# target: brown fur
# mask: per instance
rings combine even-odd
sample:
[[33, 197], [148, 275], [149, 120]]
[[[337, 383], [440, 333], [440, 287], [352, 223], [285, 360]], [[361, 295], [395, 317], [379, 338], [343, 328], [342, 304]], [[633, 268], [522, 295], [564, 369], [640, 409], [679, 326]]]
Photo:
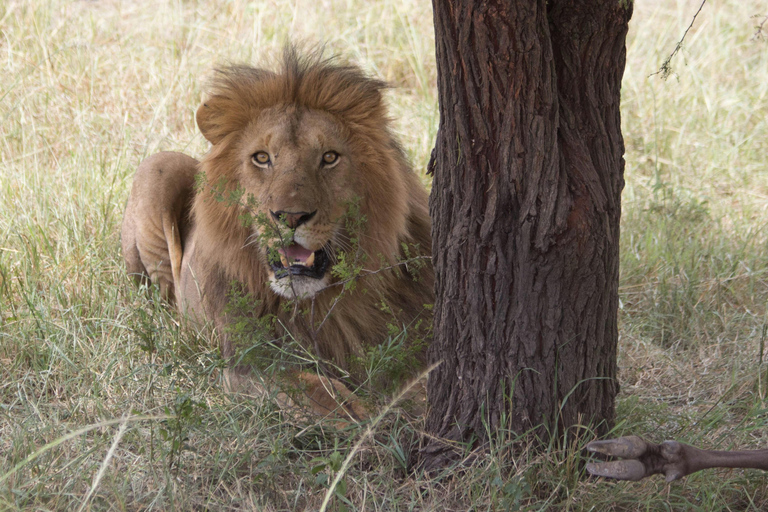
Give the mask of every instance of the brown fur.
[[[359, 381], [364, 377], [353, 361], [387, 339], [389, 322], [412, 328], [416, 320], [427, 315], [423, 305], [433, 301], [433, 272], [429, 264], [414, 277], [405, 269], [381, 270], [404, 259], [403, 244], [410, 246], [410, 255], [429, 255], [431, 247], [427, 194], [391, 132], [381, 94], [385, 84], [365, 77], [359, 69], [321, 61], [317, 58], [302, 59], [288, 49], [280, 74], [248, 67], [231, 67], [218, 71], [210, 85], [208, 97], [197, 111], [197, 124], [212, 146], [199, 165], [208, 185], [195, 195], [191, 209], [191, 230], [182, 237], [183, 259], [180, 278], [174, 280], [183, 310], [195, 317], [212, 320], [220, 332], [223, 356], [235, 359], [237, 349], [224, 327], [232, 321], [226, 310], [228, 292], [234, 282], [253, 299], [252, 316], [272, 315], [311, 351]], [[317, 282], [275, 280], [267, 258], [267, 248], [253, 242], [254, 228], [243, 224], [241, 215], [282, 211], [316, 212], [311, 221], [295, 229], [295, 240], [313, 252], [323, 247], [332, 253], [349, 249], [350, 234], [340, 220], [349, 201], [359, 197], [361, 213], [367, 218], [358, 248], [366, 255], [365, 269], [377, 274], [360, 278], [355, 289], [340, 294], [341, 286], [325, 287], [316, 293]], [[158, 210], [173, 211], [176, 219], [185, 218], [185, 212], [159, 205], [169, 202], [167, 197], [153, 197], [143, 202], [155, 206], [144, 211], [126, 210], [126, 225], [156, 222]], [[215, 200], [214, 187], [223, 182], [228, 193], [238, 188], [257, 201], [256, 210]], [[324, 381], [301, 374], [294, 379], [313, 388], [306, 392], [313, 395]], [[237, 388], [250, 369], [237, 367], [228, 373], [231, 384]], [[269, 167], [257, 166], [251, 157], [261, 150], [272, 155]], [[313, 296], [296, 301], [284, 295], [303, 294], [286, 288], [286, 281]], [[338, 153], [338, 162], [328, 167], [319, 160], [327, 150]], [[332, 307], [331, 315], [316, 333], [311, 325], [317, 326]], [[325, 394], [333, 395], [338, 383], [333, 379]], [[276, 231], [281, 237], [287, 228], [277, 222]], [[323, 284], [336, 282], [328, 270]], [[155, 182], [143, 191], [160, 189]], [[155, 246], [163, 236], [155, 231]], [[382, 302], [391, 308], [387, 312], [380, 307]], [[162, 162], [154, 161], [150, 167], [157, 168]], [[269, 245], [278, 240], [273, 233]]]
[[186, 212], [190, 209], [193, 192], [194, 176], [198, 162], [194, 159], [180, 153], [162, 152], [145, 159], [137, 169], [123, 221], [121, 239], [123, 253], [128, 272], [138, 283], [150, 281], [159, 287], [162, 298], [172, 302], [176, 295], [175, 286], [179, 283], [182, 258], [182, 240], [187, 234], [189, 227]]

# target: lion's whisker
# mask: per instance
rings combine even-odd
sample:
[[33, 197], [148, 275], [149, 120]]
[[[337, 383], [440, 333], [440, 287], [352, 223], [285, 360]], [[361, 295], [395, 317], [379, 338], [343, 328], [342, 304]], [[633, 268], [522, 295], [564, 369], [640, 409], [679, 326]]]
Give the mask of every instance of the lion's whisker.
[[334, 265], [338, 264], [338, 257], [337, 253], [333, 248], [330, 243], [327, 243], [322, 246], [330, 260], [332, 265]]
[[258, 242], [258, 233], [254, 233], [252, 234], [246, 238], [245, 242], [241, 248], [245, 248], [251, 245], [256, 245]]
[[[351, 244], [341, 241], [337, 241], [336, 244], [344, 252], [353, 252], [354, 249]], [[336, 255], [336, 251], [332, 251], [335, 253]]]

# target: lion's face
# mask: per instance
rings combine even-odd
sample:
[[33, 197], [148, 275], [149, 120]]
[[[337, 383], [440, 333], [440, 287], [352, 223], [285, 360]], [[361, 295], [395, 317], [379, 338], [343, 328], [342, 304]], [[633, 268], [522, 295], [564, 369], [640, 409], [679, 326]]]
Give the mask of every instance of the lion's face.
[[331, 283], [330, 267], [337, 248], [344, 246], [348, 237], [343, 228], [343, 217], [355, 191], [354, 161], [342, 126], [328, 113], [292, 106], [274, 106], [264, 110], [259, 117], [247, 126], [241, 135], [237, 153], [240, 164], [237, 180], [256, 211], [256, 217], [249, 242], [257, 243], [267, 269], [272, 289], [286, 298], [310, 298]]
[[[255, 288], [264, 286], [266, 276], [273, 291], [286, 298], [312, 298], [333, 281], [331, 270], [339, 253], [354, 253], [355, 262], [365, 261], [366, 271], [374, 271], [381, 265], [395, 263], [401, 251], [401, 240], [407, 236], [409, 211], [417, 205], [410, 189], [417, 185], [397, 143], [390, 133], [381, 91], [386, 84], [364, 76], [358, 68], [332, 65], [313, 58], [303, 61], [288, 50], [281, 74], [240, 65], [219, 70], [209, 85], [209, 93], [197, 112], [197, 126], [212, 146], [200, 164], [209, 184], [227, 183], [228, 193], [243, 191], [246, 213], [256, 221], [247, 228], [242, 225], [242, 209], [230, 208], [205, 194], [196, 198], [193, 210], [198, 232], [204, 231], [214, 257], [227, 274]], [[350, 217], [356, 211], [365, 221]]]

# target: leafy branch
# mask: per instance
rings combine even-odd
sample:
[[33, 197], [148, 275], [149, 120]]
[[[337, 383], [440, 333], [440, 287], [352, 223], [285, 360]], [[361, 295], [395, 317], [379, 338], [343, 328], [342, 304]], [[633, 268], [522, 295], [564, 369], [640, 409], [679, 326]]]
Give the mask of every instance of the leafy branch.
[[[425, 256], [415, 256], [410, 258], [376, 270], [371, 270], [361, 269], [359, 273], [348, 278], [347, 279], [330, 284], [319, 291], [345, 285], [363, 278], [378, 274], [382, 272], [404, 266], [407, 268], [408, 264], [421, 260], [431, 260], [431, 256], [423, 255]], [[342, 295], [341, 292], [335, 299], [325, 316], [317, 328], [318, 332], [329, 316], [332, 310], [340, 299]], [[314, 297], [312, 301], [314, 304]]]
[[[360, 198], [349, 200], [340, 221], [344, 228], [337, 236], [333, 245], [327, 243], [324, 247], [332, 263], [331, 273], [336, 277], [336, 281], [321, 288], [305, 303], [295, 299], [299, 297], [294, 288], [292, 275], [286, 276], [294, 298], [284, 303], [288, 310], [292, 309], [292, 319], [305, 335], [304, 343], [297, 344], [304, 351], [309, 346], [314, 348], [314, 365], [318, 373], [327, 376], [338, 375], [338, 368], [334, 371], [326, 365], [331, 363], [320, 358], [319, 334], [346, 293], [354, 288], [355, 284], [366, 278], [404, 267], [407, 273], [414, 274], [432, 257], [428, 255], [412, 255], [414, 248], [401, 243], [400, 261], [389, 264], [382, 259], [379, 268], [365, 269], [366, 261], [371, 257], [362, 248], [360, 241], [365, 234], [366, 218], [360, 210]], [[204, 176], [198, 176], [197, 181], [198, 192], [204, 191], [211, 194], [214, 200], [240, 209], [239, 217], [246, 227], [257, 227], [243, 247], [251, 245], [264, 248], [268, 251], [267, 259], [278, 258], [276, 247], [288, 247], [294, 243], [295, 230], [258, 211], [258, 203], [252, 195], [246, 195], [244, 190], [225, 180], [212, 184], [207, 183]], [[263, 329], [267, 326], [259, 323], [252, 331], [253, 321], [244, 318], [233, 327], [232, 332], [266, 334]], [[231, 310], [251, 311], [246, 302], [254, 299], [247, 294], [237, 298]], [[339, 289], [338, 293], [318, 308], [320, 293], [330, 289]], [[264, 348], [260, 343], [261, 349], [248, 348], [248, 359], [260, 359]], [[315, 319], [322, 315], [318, 324]], [[230, 293], [238, 294], [234, 288]]]

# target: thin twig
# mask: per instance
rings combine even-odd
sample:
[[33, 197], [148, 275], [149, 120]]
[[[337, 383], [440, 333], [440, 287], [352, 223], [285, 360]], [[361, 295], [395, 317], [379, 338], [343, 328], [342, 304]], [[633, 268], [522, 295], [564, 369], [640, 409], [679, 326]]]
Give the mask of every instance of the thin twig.
[[[752, 40], [764, 40], [765, 36], [763, 32], [764, 25], [768, 22], [768, 14], [755, 26], [755, 32], [753, 35]], [[754, 18], [760, 18], [760, 15], [755, 15]]]
[[649, 75], [649, 77], [654, 75], [661, 74], [663, 79], [666, 80], [671, 73], [671, 61], [680, 50], [687, 34], [694, 24], [697, 17], [703, 8], [707, 0], [703, 0], [699, 8], [692, 18], [691, 22], [685, 31], [681, 39], [677, 44], [674, 50], [667, 58], [661, 66], [659, 70]]

